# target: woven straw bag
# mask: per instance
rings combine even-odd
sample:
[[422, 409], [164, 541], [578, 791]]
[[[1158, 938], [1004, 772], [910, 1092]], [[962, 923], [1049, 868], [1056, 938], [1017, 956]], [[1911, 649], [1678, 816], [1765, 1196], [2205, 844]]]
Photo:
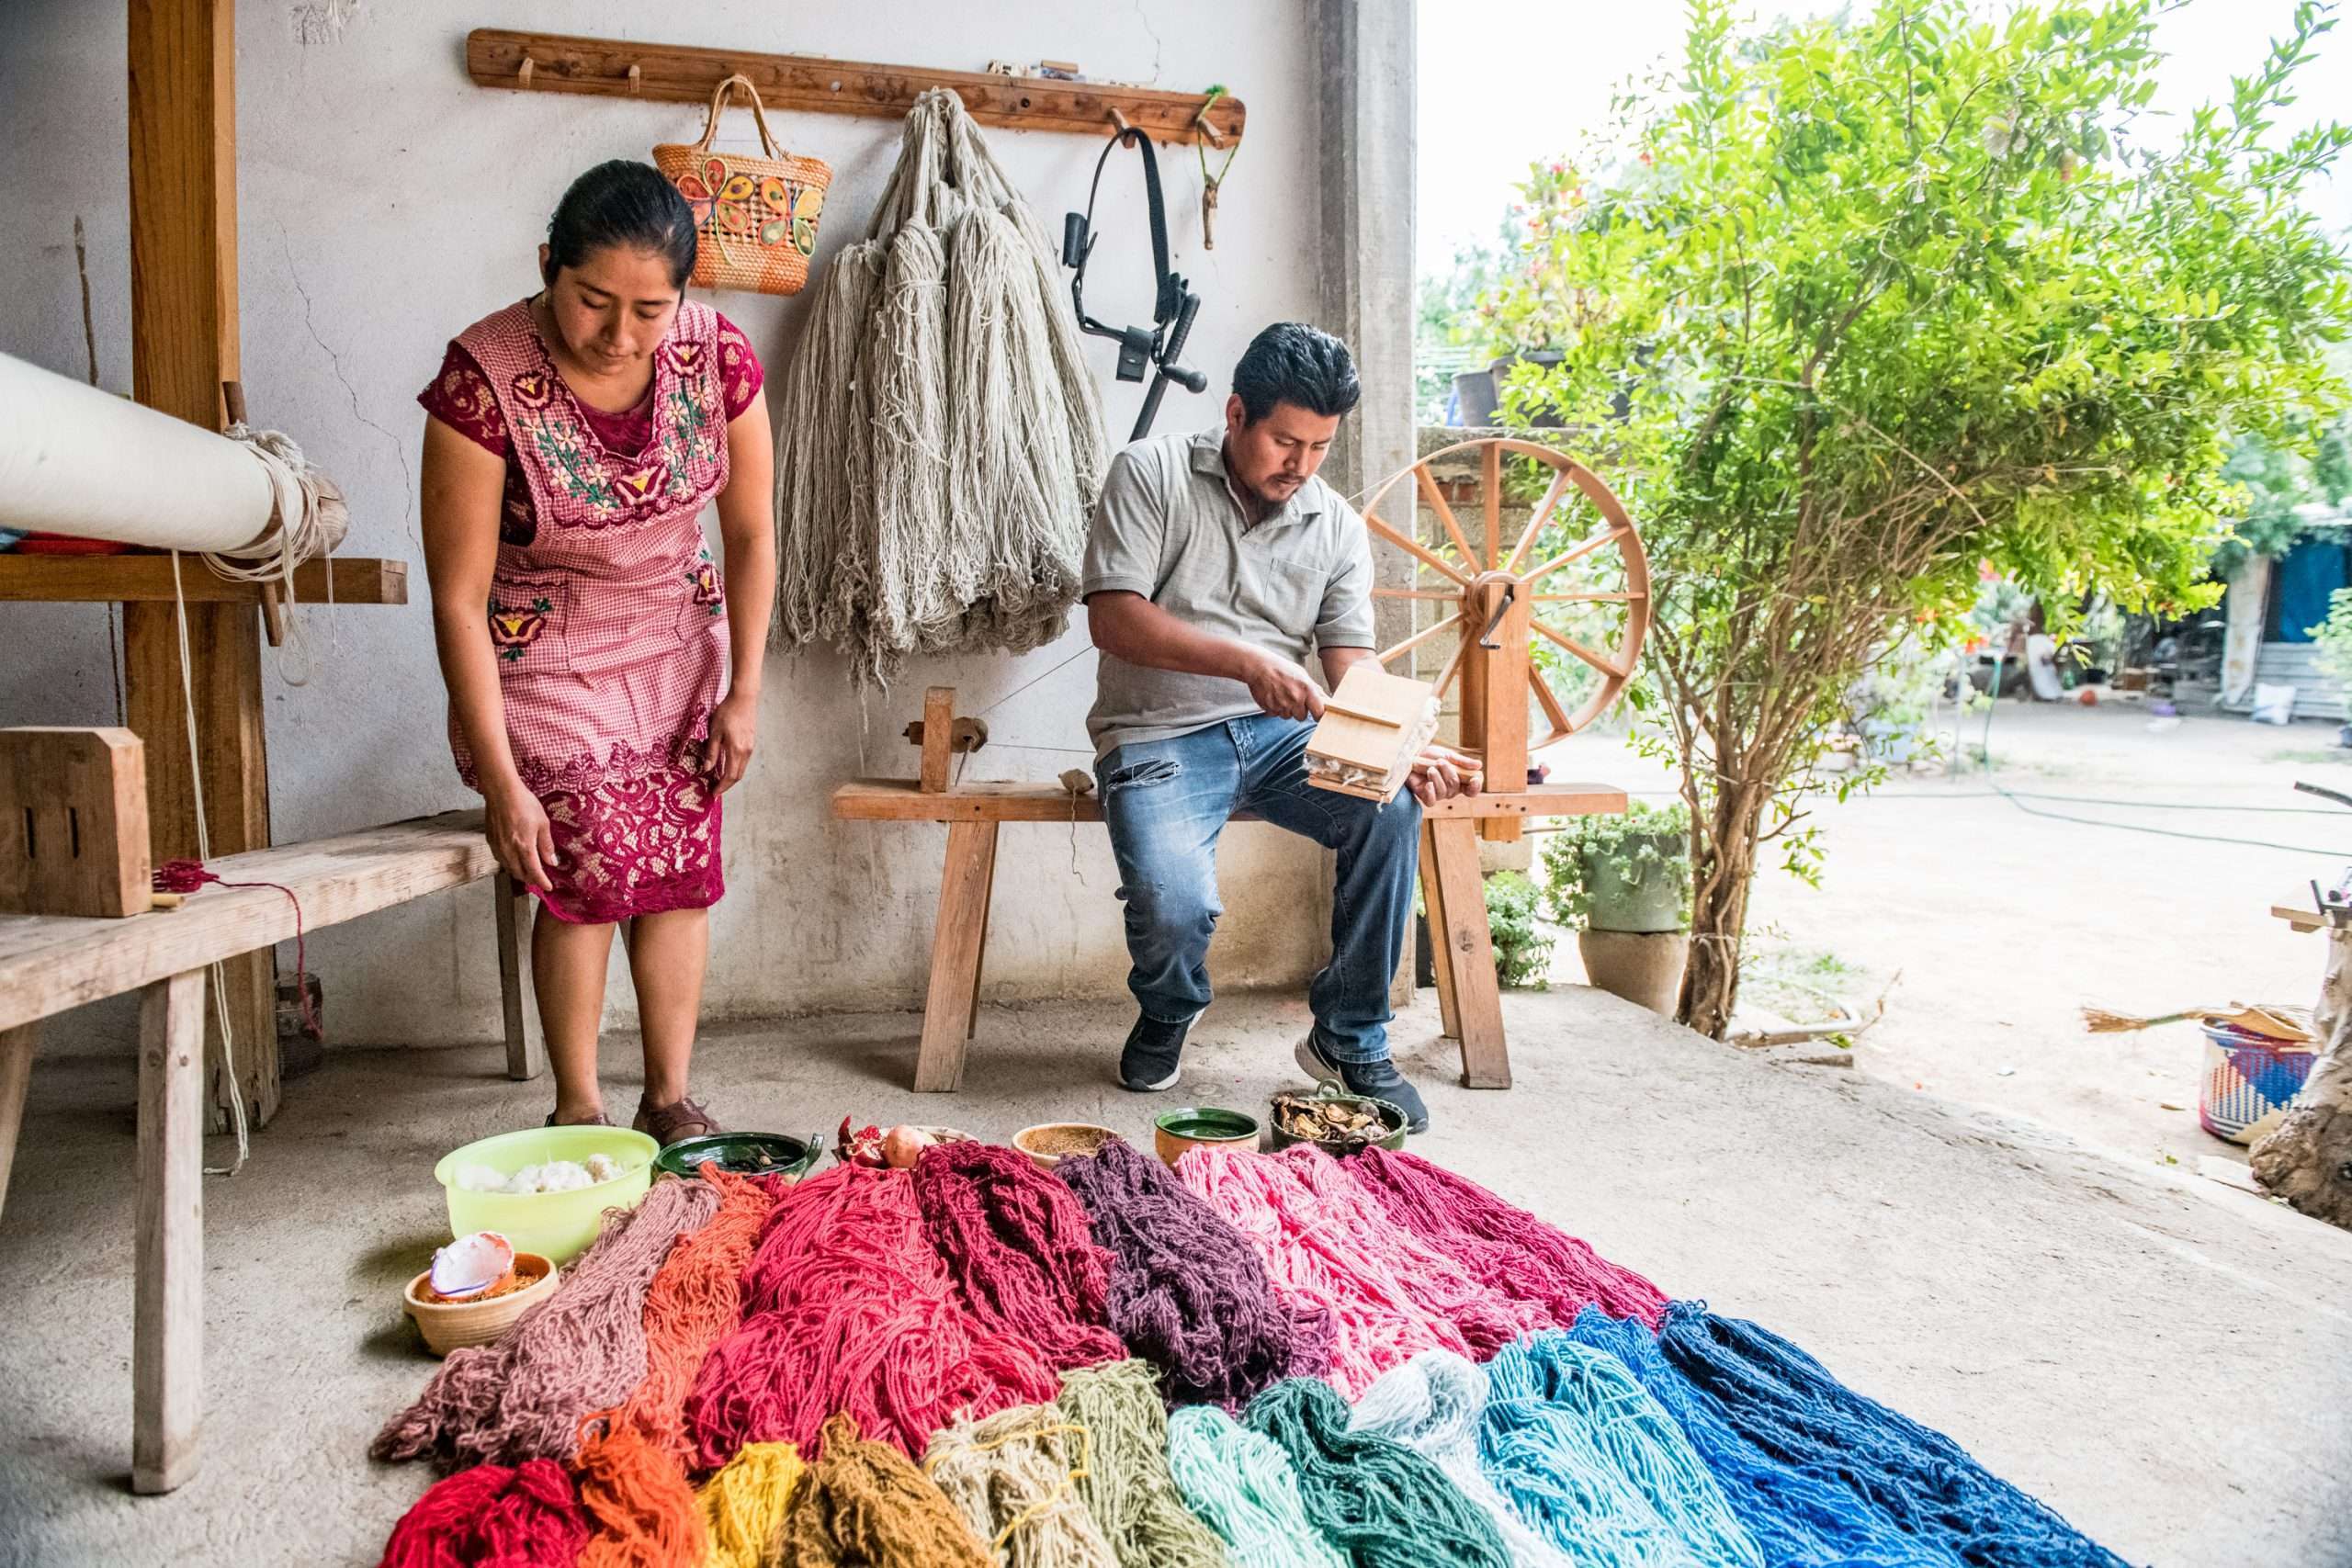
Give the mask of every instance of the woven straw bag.
[[[824, 161], [783, 152], [769, 131], [758, 94], [749, 80], [739, 74], [729, 77], [715, 90], [705, 130], [696, 143], [655, 145], [652, 155], [656, 166], [685, 197], [695, 216], [699, 249], [691, 284], [711, 289], [741, 289], [778, 295], [795, 294], [806, 285], [825, 191], [833, 173]], [[728, 97], [739, 86], [750, 100], [765, 155], [716, 152], [712, 146]]]

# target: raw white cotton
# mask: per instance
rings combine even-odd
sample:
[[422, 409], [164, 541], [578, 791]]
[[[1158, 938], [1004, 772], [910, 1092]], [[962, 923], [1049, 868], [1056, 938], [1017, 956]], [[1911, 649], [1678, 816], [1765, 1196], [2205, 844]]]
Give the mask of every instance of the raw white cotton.
[[842, 251], [818, 283], [805, 333], [780, 388], [776, 477], [779, 635], [795, 643], [830, 640], [845, 654], [859, 682], [888, 685], [912, 656], [989, 647], [1022, 652], [1060, 636], [1076, 596], [1085, 529], [1109, 457], [1098, 400], [1051, 244], [952, 91], [922, 94], [904, 123], [900, 154], [863, 241]]
[[460, 1168], [456, 1176], [456, 1184], [461, 1190], [517, 1195], [579, 1190], [613, 1179], [623, 1173], [623, 1167], [610, 1156], [592, 1153], [583, 1163], [561, 1159], [526, 1167], [508, 1177], [488, 1166], [474, 1164]]

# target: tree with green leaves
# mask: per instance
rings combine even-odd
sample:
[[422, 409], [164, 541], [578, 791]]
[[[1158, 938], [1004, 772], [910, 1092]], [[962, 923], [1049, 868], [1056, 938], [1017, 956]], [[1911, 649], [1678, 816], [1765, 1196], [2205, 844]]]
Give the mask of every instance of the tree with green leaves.
[[1658, 592], [1639, 732], [1679, 762], [1692, 818], [1693, 947], [1679, 1013], [1692, 1027], [1719, 1035], [1734, 1007], [1752, 880], [1763, 857], [1814, 874], [1819, 852], [1807, 799], [1843, 694], [1882, 649], [1966, 613], [1986, 563], [2060, 605], [2100, 591], [2129, 609], [2197, 606], [2219, 591], [2199, 581], [2234, 503], [2223, 466], [2233, 440], [2251, 433], [2282, 444], [2323, 426], [2340, 398], [2322, 356], [2346, 316], [2346, 262], [2298, 197], [2352, 136], [2334, 124], [2285, 136], [2274, 123], [2328, 17], [2311, 5], [2227, 101], [2162, 127], [2144, 124], [2157, 71], [2149, 1], [2035, 6], [1986, 21], [1963, 0], [1886, 0], [1865, 19], [1804, 22], [1743, 34], [1726, 0], [1693, 0], [1687, 46], [1672, 79], [1619, 99], [1620, 123], [1567, 176], [1504, 302], [1522, 338], [1541, 314], [1566, 358], [1546, 372], [1520, 371], [1510, 395], [1582, 425], [1640, 525]]

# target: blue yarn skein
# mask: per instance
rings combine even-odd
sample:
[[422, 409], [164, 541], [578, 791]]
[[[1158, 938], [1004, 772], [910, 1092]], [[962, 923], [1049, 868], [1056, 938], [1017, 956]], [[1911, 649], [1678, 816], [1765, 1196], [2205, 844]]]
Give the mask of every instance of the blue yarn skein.
[[1637, 1321], [1618, 1319], [1589, 1306], [1578, 1314], [1570, 1337], [1617, 1359], [1679, 1425], [1757, 1542], [1770, 1568], [1960, 1568], [1959, 1560], [1940, 1542], [1905, 1535], [1892, 1519], [1840, 1483], [1782, 1464], [1742, 1436], [1662, 1355], [1657, 1338]]
[[1498, 1483], [1556, 1546], [1571, 1547], [1581, 1522], [1577, 1516], [1599, 1505], [1601, 1524], [1631, 1538], [1625, 1562], [1692, 1563], [1703, 1568], [1763, 1568], [1762, 1553], [1677, 1425], [1614, 1359], [1549, 1330], [1523, 1337], [1504, 1348], [1488, 1366], [1490, 1391], [1484, 1425], [1486, 1458]]
[[1478, 1428], [1487, 1393], [1487, 1376], [1480, 1367], [1455, 1352], [1430, 1348], [1380, 1376], [1354, 1404], [1351, 1429], [1389, 1438], [1420, 1453], [1439, 1466], [1472, 1503], [1490, 1515], [1516, 1568], [1571, 1568], [1571, 1560], [1535, 1532], [1487, 1478], [1479, 1464]]
[[1167, 1435], [1169, 1471], [1189, 1506], [1226, 1541], [1237, 1568], [1349, 1568], [1348, 1560], [1317, 1531], [1301, 1501], [1295, 1472], [1284, 1452], [1269, 1438], [1241, 1427], [1216, 1405], [1187, 1405], [1170, 1413]]
[[1841, 1483], [1915, 1536], [1941, 1541], [1972, 1568], [2123, 1568], [2123, 1561], [2074, 1529], [2053, 1511], [1993, 1473], [1951, 1438], [1848, 1388], [1797, 1346], [1746, 1320], [1715, 1316], [1700, 1303], [1672, 1303], [1658, 1344], [1667, 1359], [1714, 1404], [1736, 1431], [1782, 1462]]

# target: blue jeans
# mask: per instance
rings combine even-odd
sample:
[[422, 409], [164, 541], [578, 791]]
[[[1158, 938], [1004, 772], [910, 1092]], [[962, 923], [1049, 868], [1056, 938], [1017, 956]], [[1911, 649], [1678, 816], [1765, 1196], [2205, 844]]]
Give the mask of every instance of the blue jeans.
[[1260, 715], [1223, 722], [1176, 738], [1123, 745], [1097, 761], [1096, 775], [1120, 878], [1126, 939], [1133, 964], [1128, 986], [1146, 1015], [1170, 1023], [1189, 1022], [1209, 1005], [1212, 995], [1205, 958], [1220, 908], [1215, 862], [1216, 843], [1228, 818], [1244, 809], [1337, 852], [1331, 961], [1315, 976], [1308, 993], [1321, 1050], [1334, 1061], [1370, 1062], [1386, 1058], [1390, 990], [1413, 901], [1421, 811], [1408, 792], [1385, 805], [1309, 786], [1302, 760], [1312, 724]]

